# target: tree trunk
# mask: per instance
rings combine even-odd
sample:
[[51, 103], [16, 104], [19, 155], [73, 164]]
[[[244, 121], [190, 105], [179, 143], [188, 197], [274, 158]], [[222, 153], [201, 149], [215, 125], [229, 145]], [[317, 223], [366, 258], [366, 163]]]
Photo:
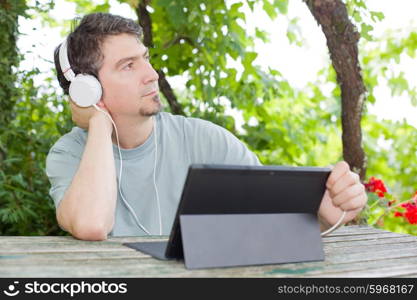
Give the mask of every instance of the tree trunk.
[[345, 161], [350, 165], [352, 170], [359, 174], [363, 181], [366, 171], [366, 162], [365, 155], [362, 145], [361, 118], [366, 89], [364, 85], [358, 59], [358, 48], [357, 44], [360, 36], [355, 27], [350, 20], [348, 16], [345, 4], [340, 0], [304, 0], [316, 20], [321, 27], [326, 37], [332, 63], [337, 75], [337, 81], [341, 88], [342, 108], [342, 128], [343, 156]]
[[[143, 41], [144, 45], [151, 48], [153, 47], [152, 28], [152, 21], [148, 11], [147, 12], [146, 6], [149, 4], [150, 0], [141, 0], [136, 8], [136, 15], [137, 13], [139, 23], [142, 27], [144, 36]], [[172, 114], [176, 114], [185, 115], [180, 104], [177, 100], [177, 98], [166, 77], [163, 71], [160, 68], [157, 72], [159, 76], [158, 82], [161, 91], [167, 100], [171, 110]]]

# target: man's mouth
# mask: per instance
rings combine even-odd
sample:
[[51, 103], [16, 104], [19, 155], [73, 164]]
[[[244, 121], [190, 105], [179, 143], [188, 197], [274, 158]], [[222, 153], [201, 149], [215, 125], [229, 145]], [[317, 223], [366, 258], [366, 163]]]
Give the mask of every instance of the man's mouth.
[[143, 97], [153, 96], [157, 94], [158, 90], [154, 90], [142, 96]]

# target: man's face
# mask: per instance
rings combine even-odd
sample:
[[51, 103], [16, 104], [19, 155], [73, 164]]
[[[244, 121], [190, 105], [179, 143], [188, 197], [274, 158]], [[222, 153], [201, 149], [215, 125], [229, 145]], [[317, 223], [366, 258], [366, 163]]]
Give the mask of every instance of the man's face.
[[148, 50], [135, 36], [126, 34], [119, 34], [121, 35], [110, 36], [106, 38], [102, 46], [103, 59], [103, 63], [98, 75], [103, 88], [103, 100], [106, 106], [112, 114], [131, 116], [150, 116], [159, 112], [163, 108], [159, 98], [158, 79], [158, 75], [149, 62], [149, 54]]

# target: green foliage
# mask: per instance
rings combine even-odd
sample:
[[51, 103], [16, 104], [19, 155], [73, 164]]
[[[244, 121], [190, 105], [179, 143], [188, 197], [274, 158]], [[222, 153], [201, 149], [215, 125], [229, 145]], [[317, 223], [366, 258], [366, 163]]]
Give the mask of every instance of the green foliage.
[[384, 19], [384, 13], [380, 12], [371, 11], [367, 8], [364, 0], [345, 0], [347, 9], [348, 10], [348, 14], [352, 19], [358, 29], [360, 33], [361, 37], [368, 41], [372, 41], [373, 37], [372, 32], [374, 28], [374, 24]]
[[[45, 170], [45, 160], [50, 147], [61, 135], [69, 131], [72, 127], [68, 109], [61, 104], [62, 100], [50, 90], [49, 93], [39, 94], [39, 86], [34, 85], [34, 77], [39, 73], [36, 69], [30, 72], [19, 73], [19, 83], [18, 87], [21, 92], [19, 99], [14, 107], [13, 112], [16, 117], [9, 125], [7, 130], [0, 133], [0, 145], [6, 148], [6, 159], [2, 161], [0, 173], [0, 233], [11, 235], [47, 235], [64, 234], [57, 226], [55, 218], [55, 209], [51, 199], [48, 195], [49, 185]], [[52, 79], [48, 79], [46, 84], [50, 84]], [[53, 112], [59, 109], [63, 110]]]
[[381, 200], [373, 194], [369, 196], [368, 206], [362, 215], [368, 224], [386, 229], [392, 231], [417, 235], [417, 226], [413, 224], [409, 224], [404, 218], [395, 217], [392, 210], [388, 205], [388, 201], [396, 201], [397, 204], [401, 202], [408, 201], [417, 189], [417, 185], [415, 181], [417, 174], [417, 155], [417, 144], [414, 142], [417, 137], [417, 130], [405, 122], [377, 121], [375, 116], [367, 115], [364, 119], [363, 123], [364, 137], [364, 144], [368, 159], [368, 169], [367, 173], [381, 179], [386, 183], [389, 193], [388, 197]]
[[[368, 162], [367, 174], [382, 179], [390, 189], [390, 193], [395, 196], [397, 201], [402, 201], [410, 199], [410, 195], [417, 190], [415, 179], [417, 175], [417, 143], [415, 143], [417, 136], [417, 129], [406, 122], [395, 122], [381, 119], [368, 113], [364, 117], [362, 121], [362, 127], [364, 135], [364, 146]], [[381, 83], [386, 83], [390, 90], [392, 96], [406, 95], [412, 104], [416, 105], [416, 87], [410, 86], [403, 72], [396, 72], [392, 69], [407, 56], [414, 58], [417, 47], [417, 36], [414, 31], [409, 32], [401, 32], [397, 30], [390, 30], [382, 37], [373, 39], [372, 43], [364, 44], [361, 53], [364, 80], [368, 93], [368, 103], [374, 103], [379, 100], [374, 96], [374, 87]], [[372, 200], [371, 196], [366, 214], [369, 224], [393, 231], [417, 235], [417, 226], [409, 224], [402, 218], [395, 217], [391, 211], [387, 210], [387, 204]]]
[[18, 66], [20, 58], [16, 48], [16, 41], [18, 33], [17, 22], [18, 16], [25, 16], [26, 5], [24, 0], [18, 1], [2, 1], [0, 4], [0, 39], [1, 43], [0, 50], [0, 105], [1, 109], [0, 116], [0, 131], [5, 130], [5, 125], [8, 124], [13, 117], [12, 110], [17, 97], [17, 90], [13, 84], [16, 80], [16, 76], [13, 70]]
[[368, 115], [364, 117], [363, 123], [364, 137], [364, 144], [368, 159], [368, 172], [369, 176], [374, 176], [384, 180], [388, 186], [392, 188], [392, 193], [397, 195], [403, 199], [407, 198], [417, 189], [417, 185], [415, 179], [417, 175], [417, 143], [415, 143], [417, 136], [417, 132], [416, 128], [404, 122], [394, 122], [386, 120], [378, 121], [375, 116]]
[[381, 38], [374, 39], [374, 42], [363, 45], [363, 51], [361, 51], [361, 61], [363, 68], [363, 75], [366, 87], [368, 91], [368, 100], [373, 104], [376, 100], [373, 91], [374, 87], [378, 85], [382, 81], [386, 81], [391, 90], [391, 95], [396, 96], [406, 94], [413, 105], [417, 106], [417, 94], [416, 87], [409, 86], [408, 81], [404, 77], [404, 73], [397, 73], [393, 71], [393, 67], [400, 62], [407, 56], [411, 58], [415, 58], [417, 49], [417, 34], [414, 27], [410, 32], [405, 34], [399, 30], [390, 30]]

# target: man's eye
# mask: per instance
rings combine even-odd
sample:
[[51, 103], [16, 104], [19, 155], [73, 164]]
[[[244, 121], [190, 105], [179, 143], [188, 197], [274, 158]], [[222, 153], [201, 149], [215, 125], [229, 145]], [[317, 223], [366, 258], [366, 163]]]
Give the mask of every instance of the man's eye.
[[133, 65], [132, 61], [131, 63], [130, 63], [123, 68], [124, 70], [128, 70], [132, 69]]
[[150, 60], [150, 56], [149, 55], [144, 58], [148, 61]]

